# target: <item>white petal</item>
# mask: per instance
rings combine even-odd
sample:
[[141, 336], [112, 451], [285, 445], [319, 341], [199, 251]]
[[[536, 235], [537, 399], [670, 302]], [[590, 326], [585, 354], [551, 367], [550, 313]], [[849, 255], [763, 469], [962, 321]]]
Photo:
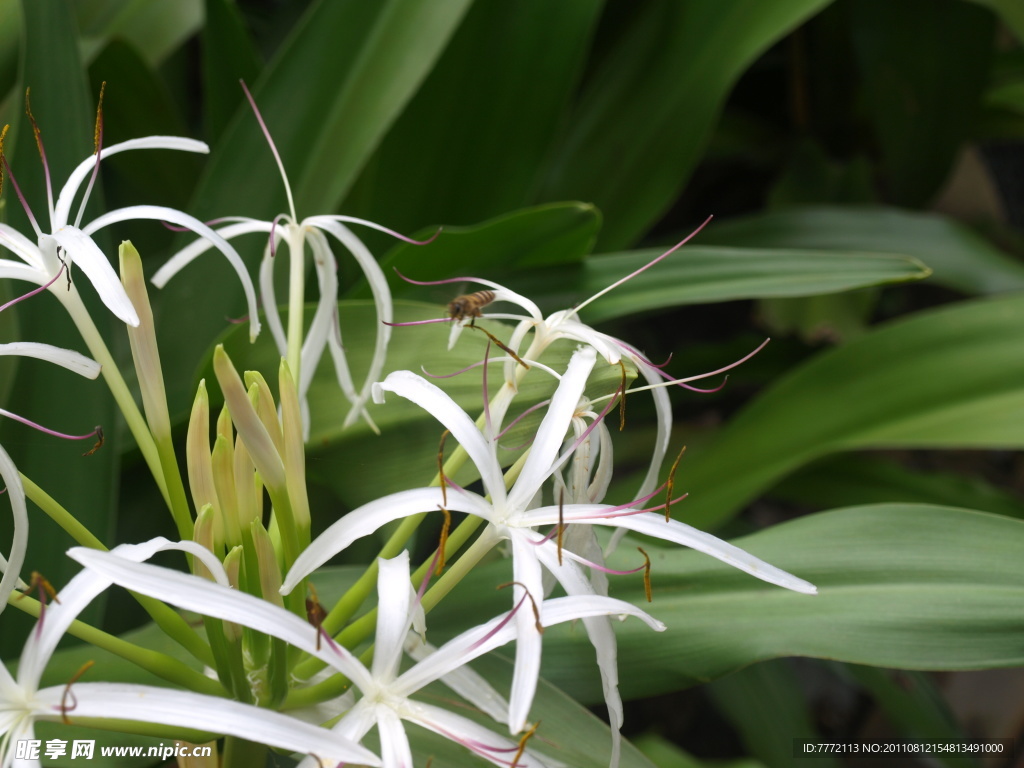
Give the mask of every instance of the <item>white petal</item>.
[[[102, 159], [121, 152], [137, 149], [168, 149], [199, 153], [209, 153], [209, 148], [205, 143], [186, 138], [165, 136], [149, 136], [130, 140], [102, 148]], [[80, 163], [70, 175], [60, 193], [55, 206], [55, 222], [66, 223], [69, 219], [72, 202], [82, 182], [92, 173], [97, 161], [95, 155], [91, 155]]]
[[[448, 670], [440, 679], [442, 683], [463, 698], [498, 722], [506, 723], [508, 719], [508, 703], [486, 679], [467, 665]], [[437, 652], [437, 648], [424, 642], [411, 633], [404, 649], [415, 661], [422, 661]]]
[[[188, 264], [214, 246], [211, 241], [200, 238], [174, 254], [158, 269], [150, 280], [158, 288], [164, 287], [169, 280]], [[241, 222], [217, 228], [215, 232], [227, 241], [239, 235], [258, 232], [267, 233], [271, 230], [271, 223], [252, 219], [246, 219]]]
[[[68, 717], [91, 717], [155, 723], [173, 728], [190, 728], [238, 737], [273, 747], [306, 754], [314, 753], [333, 765], [338, 762], [355, 763], [377, 766], [382, 764], [370, 751], [339, 735], [280, 713], [230, 700], [190, 692], [150, 686], [115, 683], [76, 683], [73, 688], [75, 707]], [[47, 719], [58, 720], [66, 687], [62, 685], [40, 691], [37, 699], [45, 708]]]
[[274, 271], [277, 261], [277, 256], [271, 256], [270, 244], [268, 243], [264, 250], [259, 270], [260, 295], [262, 302], [266, 319], [276, 345], [279, 355], [283, 357], [287, 357], [287, 342], [277, 302], [274, 284]]
[[47, 271], [37, 244], [7, 224], [0, 223], [0, 245], [18, 256], [29, 266], [36, 270]]
[[139, 325], [138, 316], [119, 278], [104, 254], [88, 235], [83, 231], [70, 226], [65, 226], [49, 236], [68, 253], [68, 262], [77, 265], [92, 283], [104, 304], [121, 320], [135, 328]]
[[[389, 522], [422, 512], [438, 511], [443, 501], [441, 488], [420, 488], [396, 493], [368, 503], [344, 515], [321, 534], [300, 554], [286, 576], [281, 589], [282, 594], [289, 594], [300, 581], [356, 540], [373, 532]], [[476, 511], [462, 496], [448, 491], [448, 510], [463, 511]]]
[[24, 589], [28, 586], [19, 579], [19, 573], [24, 563], [27, 545], [28, 529], [28, 520], [25, 496], [18, 469], [0, 445], [0, 473], [7, 491], [5, 495], [11, 505], [13, 521], [13, 538], [10, 551], [3, 563], [3, 575], [0, 579], [0, 613], [2, 613], [7, 604], [8, 597], [16, 587]]
[[25, 264], [6, 259], [0, 259], [0, 279], [10, 279], [27, 281], [40, 285], [44, 285], [50, 281], [45, 271], [31, 267]]
[[203, 578], [147, 564], [130, 562], [113, 554], [77, 547], [69, 550], [68, 555], [96, 573], [126, 588], [201, 614], [230, 621], [282, 639], [320, 659], [344, 674], [362, 688], [370, 682], [369, 674], [359, 661], [342, 648], [324, 642], [317, 650], [317, 630], [302, 619], [284, 609], [248, 594], [213, 583]]
[[378, 590], [378, 611], [371, 673], [378, 682], [394, 680], [402, 657], [403, 645], [411, 623], [409, 557], [408, 551], [403, 551], [399, 556], [389, 560], [379, 559]]
[[564, 440], [584, 390], [587, 379], [595, 364], [596, 356], [593, 349], [585, 347], [574, 353], [549, 405], [530, 448], [529, 454], [518, 479], [508, 495], [508, 507], [510, 511], [525, 510], [541, 485], [554, 471], [558, 452]]
[[0, 355], [16, 355], [35, 358], [56, 364], [90, 379], [94, 379], [99, 375], [101, 367], [99, 363], [73, 350], [66, 349], [47, 344], [34, 342], [14, 342], [0, 345]]
[[436, 386], [410, 371], [391, 372], [378, 386], [380, 390], [393, 392], [415, 403], [432, 415], [448, 429], [456, 440], [466, 451], [478, 470], [487, 493], [496, 509], [504, 509], [506, 496], [503, 473], [487, 440], [470, 417], [444, 392]]
[[377, 723], [381, 744], [383, 765], [387, 768], [414, 768], [412, 753], [406, 733], [401, 720], [396, 712], [388, 707], [378, 705], [376, 709], [377, 715]]
[[88, 224], [83, 230], [88, 233], [94, 232], [110, 224], [122, 221], [138, 219], [147, 219], [163, 221], [185, 227], [213, 242], [233, 267], [241, 282], [246, 296], [249, 318], [251, 340], [258, 336], [260, 324], [254, 287], [243, 262], [233, 247], [220, 235], [211, 228], [194, 217], [175, 209], [159, 206], [131, 206], [103, 214]]

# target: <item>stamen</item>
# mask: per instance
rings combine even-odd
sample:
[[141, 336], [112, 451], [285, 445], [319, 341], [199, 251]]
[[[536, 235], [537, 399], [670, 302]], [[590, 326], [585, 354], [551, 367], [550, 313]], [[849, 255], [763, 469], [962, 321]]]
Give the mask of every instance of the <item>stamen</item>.
[[47, 289], [55, 283], [59, 278], [62, 272], [66, 269], [66, 265], [62, 261], [62, 265], [54, 277], [48, 282], [36, 288], [21, 296], [9, 301], [0, 307], [0, 312]]
[[33, 570], [27, 589], [16, 597], [15, 600], [20, 600], [30, 593], [35, 589], [40, 607], [39, 619], [36, 625], [35, 633], [38, 638], [41, 635], [45, 619], [47, 603], [48, 598], [59, 604], [60, 602], [56, 591], [47, 579], [38, 572]]
[[[70, 292], [72, 284], [69, 266], [61, 254], [64, 250], [63, 247], [58, 245], [56, 249], [56, 255], [66, 273], [67, 283], [67, 291]], [[58, 270], [58, 275], [60, 274], [60, 270]]]
[[451, 513], [444, 507], [439, 508], [444, 516], [444, 521], [439, 539], [437, 563], [435, 572], [437, 576], [441, 575], [446, 564], [445, 555], [446, 546], [451, 526], [452, 520]]
[[559, 567], [562, 565], [562, 556], [563, 534], [565, 528], [564, 519], [564, 487], [560, 489], [559, 498], [559, 509], [557, 531], [557, 555]]
[[0, 154], [0, 159], [11, 183], [37, 237], [42, 237], [43, 233], [22, 192], [13, 173], [5, 155]]
[[0, 414], [26, 425], [46, 434], [64, 439], [73, 440], [83, 440], [95, 437], [99, 437], [100, 429], [96, 428], [92, 432], [82, 435], [72, 435], [63, 433], [50, 429], [19, 415], [0, 408]]
[[521, 587], [524, 591], [524, 596], [512, 611], [513, 615], [519, 608], [525, 599], [529, 599], [531, 604], [535, 620], [535, 627], [539, 635], [544, 633], [544, 629], [541, 623], [539, 608], [536, 601], [525, 585], [521, 582], [515, 580], [497, 586], [496, 589], [503, 589], [515, 585]]
[[442, 491], [442, 500], [445, 507], [447, 506], [446, 483], [446, 478], [444, 472], [444, 448], [447, 436], [451, 433], [446, 429], [442, 434], [440, 441], [437, 457], [438, 468], [440, 481], [440, 487]]
[[643, 555], [645, 561], [644, 570], [644, 586], [646, 599], [648, 603], [652, 603], [652, 591], [650, 574], [651, 572], [651, 562], [649, 557], [643, 548], [638, 547], [638, 551]]
[[[27, 86], [25, 96], [25, 111], [33, 130], [34, 136], [41, 159], [44, 170], [47, 191], [48, 207], [49, 211], [53, 212], [53, 201], [52, 188], [48, 163], [39, 127], [37, 122], [32, 112], [30, 102], [30, 89]], [[8, 166], [8, 174], [10, 170]]]
[[81, 201], [74, 225], [79, 228], [85, 209], [98, 175], [102, 153], [103, 137], [103, 113], [102, 108], [106, 82], [102, 81], [99, 93], [94, 131], [94, 153], [96, 157], [96, 162]]
[[[62, 721], [65, 725], [70, 725], [71, 721], [67, 716], [67, 711], [73, 711], [77, 706], [77, 699], [71, 691], [71, 686], [81, 678], [96, 662], [91, 660], [85, 663], [72, 677], [66, 685], [62, 695], [60, 709]], [[66, 704], [69, 695], [73, 702], [70, 707]]]
[[670, 470], [668, 478], [665, 485], [666, 489], [665, 516], [666, 523], [670, 521], [670, 507], [673, 502], [671, 500], [674, 487], [674, 480], [675, 474], [682, 457], [686, 450], [686, 446], [684, 445], [677, 456]]
[[271, 258], [276, 258], [276, 253], [277, 242], [276, 239], [276, 231], [279, 221], [287, 217], [285, 214], [277, 214], [271, 222], [271, 227], [269, 233], [269, 245]]
[[519, 742], [518, 749], [511, 763], [512, 768], [514, 768], [519, 765], [519, 760], [524, 753], [527, 741], [535, 734], [540, 725], [540, 721], [537, 721], [522, 737]]
[[488, 440], [497, 440], [493, 433], [493, 428], [490, 413], [490, 396], [488, 386], [488, 360], [490, 348], [490, 342], [487, 343], [484, 354], [482, 370], [482, 394], [484, 413], [484, 420], [486, 432], [486, 436]]
[[312, 583], [307, 584], [311, 596], [305, 600], [305, 604], [308, 622], [317, 629], [316, 650], [320, 651], [321, 636], [326, 633], [322, 626], [322, 624], [327, 614], [319, 601], [317, 593]]
[[283, 164], [281, 157], [263, 118], [252, 95], [243, 80], [239, 80], [244, 93], [252, 108], [259, 125], [269, 145], [280, 173], [285, 189], [290, 212], [293, 220], [298, 221], [292, 192]]
[[[9, 124], [5, 124], [0, 133], [0, 159], [4, 158], [3, 147], [5, 138], [10, 127]], [[3, 181], [3, 166], [6, 163], [0, 163], [0, 195], [2, 195]]]
[[90, 456], [92, 455], [103, 446], [105, 438], [103, 430], [101, 426], [97, 425], [94, 433], [97, 438], [97, 442], [87, 451], [82, 456]]
[[[450, 284], [454, 283], [467, 282], [482, 283], [478, 278], [463, 276], [434, 281], [421, 281], [410, 278], [401, 273], [397, 268], [393, 268], [395, 272], [402, 280], [411, 284], [424, 286]], [[449, 319], [445, 317], [445, 322]]]
[[497, 346], [508, 354], [528, 371], [530, 369], [530, 365], [525, 362], [510, 348], [485, 329], [471, 324], [469, 328], [481, 331], [486, 334], [489, 338]]
[[619, 394], [619, 408], [620, 422], [619, 431], [622, 432], [625, 426], [625, 417], [627, 382], [627, 374], [625, 365], [620, 358], [618, 364], [621, 369], [621, 378]]
[[426, 324], [445, 323], [449, 323], [449, 318], [445, 317], [446, 318], [436, 318], [418, 321], [400, 322], [394, 322], [380, 321], [384, 324], [391, 327], [398, 327], [422, 325]]

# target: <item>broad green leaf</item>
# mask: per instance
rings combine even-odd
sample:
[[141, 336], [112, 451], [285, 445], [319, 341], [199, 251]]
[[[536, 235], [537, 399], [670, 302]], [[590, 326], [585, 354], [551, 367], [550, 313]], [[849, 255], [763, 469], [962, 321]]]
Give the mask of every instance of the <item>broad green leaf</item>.
[[[441, 308], [460, 292], [475, 291], [479, 286], [448, 284], [425, 289], [402, 280], [395, 270], [410, 278], [428, 281], [460, 275], [484, 277], [519, 267], [530, 268], [581, 262], [591, 250], [600, 226], [600, 213], [590, 205], [570, 202], [543, 205], [509, 213], [470, 227], [445, 227], [433, 242], [423, 246], [403, 243], [395, 247], [380, 261], [394, 295], [422, 295], [428, 290], [437, 294]], [[370, 297], [369, 288], [364, 278], [348, 295], [354, 298]], [[422, 231], [421, 236], [433, 235]]]
[[207, 141], [215, 144], [226, 128], [230, 119], [245, 100], [238, 81], [255, 82], [264, 65], [233, 0], [205, 0], [205, 23], [202, 28], [204, 125]]
[[564, 136], [557, 145], [539, 196], [541, 200], [579, 199], [593, 201], [607, 218], [601, 236], [601, 250], [622, 248], [634, 242], [668, 209], [698, 162], [733, 84], [756, 57], [795, 27], [828, 4], [828, 0], [795, 0], [767, 3], [757, 0], [721, 0], [714, 2], [664, 0], [633, 5], [626, 25], [620, 25], [607, 53], [595, 62]]
[[850, 208], [813, 206], [760, 214], [725, 222], [714, 222], [701, 236], [702, 243], [740, 247], [873, 251], [904, 254], [918, 258], [933, 270], [931, 281], [967, 293], [995, 293], [1024, 289], [1024, 264], [1010, 257], [963, 225], [938, 215], [907, 212], [892, 208]]
[[853, 45], [863, 80], [863, 93], [884, 169], [884, 185], [889, 199], [901, 205], [922, 206], [932, 198], [948, 173], [961, 146], [969, 140], [974, 116], [988, 79], [995, 29], [994, 14], [959, 0], [859, 0], [849, 6]]
[[1002, 298], [965, 302], [890, 323], [844, 346], [819, 355], [774, 385], [735, 417], [711, 444], [688, 460], [681, 473], [692, 500], [685, 514], [687, 521], [703, 527], [722, 520], [789, 473], [819, 457], [839, 451], [889, 447], [950, 448], [1020, 448], [1024, 441], [1017, 419], [1024, 416], [1024, 357], [1019, 353], [1024, 342], [1024, 296], [1018, 294]]
[[[586, 321], [595, 323], [650, 309], [753, 298], [808, 296], [852, 290], [869, 286], [920, 279], [929, 275], [929, 269], [916, 259], [902, 256], [852, 251], [839, 252], [786, 249], [684, 246], [680, 251], [616, 288], [580, 311]], [[570, 307], [641, 268], [662, 253], [664, 248], [613, 254], [590, 256], [580, 267], [557, 271], [540, 271], [518, 280], [517, 287], [526, 294], [551, 306]]]
[[514, 3], [477, 2], [473, 5], [435, 67], [387, 135], [346, 202], [355, 215], [389, 222], [392, 227], [407, 231], [438, 222], [462, 224], [490, 218], [530, 203], [538, 175], [542, 172], [550, 146], [579, 78], [603, 0], [524, 0]]
[[[819, 735], [814, 725], [808, 702], [801, 688], [800, 681], [790, 666], [784, 660], [773, 660], [756, 664], [714, 681], [707, 687], [707, 691], [717, 710], [723, 714], [738, 734], [749, 753], [768, 765], [785, 765], [792, 760], [793, 738], [817, 739]], [[813, 756], [800, 760], [800, 765], [809, 768], [839, 768], [836, 759], [830, 756]]]
[[[845, 504], [855, 505], [888, 502], [946, 504], [1024, 519], [1024, 503], [1010, 492], [996, 487], [979, 476], [957, 473], [953, 471], [919, 471], [887, 458], [852, 454], [825, 457], [797, 471], [783, 480], [770, 491], [772, 497], [823, 510]], [[950, 465], [955, 468], [958, 462], [954, 458]], [[973, 469], [969, 463], [964, 469]]]
[[73, 5], [82, 35], [85, 60], [89, 60], [112, 39], [119, 39], [131, 45], [145, 57], [150, 66], [158, 65], [199, 29], [203, 19], [203, 0], [87, 0], [79, 0]]
[[[1020, 641], [1024, 618], [1015, 608], [1024, 597], [1019, 554], [1024, 542], [1024, 521], [946, 507], [895, 504], [851, 508], [810, 515], [734, 541], [737, 546], [818, 586], [819, 594], [811, 597], [768, 585], [700, 553], [643, 543], [652, 560], [653, 604], [645, 605], [639, 577], [612, 577], [611, 595], [638, 603], [669, 626], [665, 633], [655, 634], [634, 619], [617, 626], [621, 688], [625, 698], [651, 696], [712, 680], [761, 660], [785, 656], [809, 656], [869, 665], [923, 670], [984, 669], [1021, 666], [1024, 657]], [[562, 626], [544, 632], [543, 670], [548, 680], [582, 702], [600, 702], [602, 697], [593, 651], [582, 628]], [[465, 622], [501, 609], [508, 596], [487, 594], [478, 585], [504, 576], [500, 563], [479, 571], [472, 590], [461, 586], [427, 618], [435, 629], [459, 614]], [[634, 567], [638, 556], [627, 539], [609, 563], [614, 567]]]

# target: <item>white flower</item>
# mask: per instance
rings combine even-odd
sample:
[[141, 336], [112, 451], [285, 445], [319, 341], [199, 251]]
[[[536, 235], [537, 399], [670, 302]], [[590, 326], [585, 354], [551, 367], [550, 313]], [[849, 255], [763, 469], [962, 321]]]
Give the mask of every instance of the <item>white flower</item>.
[[[462, 446], [478, 469], [487, 497], [452, 486], [448, 489], [446, 509], [477, 515], [490, 523], [475, 546], [486, 546], [504, 538], [511, 544], [517, 599], [524, 589], [537, 600], [543, 593], [542, 568], [552, 573], [569, 595], [589, 595], [594, 591], [581, 566], [571, 557], [565, 557], [560, 565], [556, 541], [536, 534], [536, 526], [565, 524], [597, 525], [631, 530], [694, 548], [766, 581], [809, 595], [817, 592], [813, 585], [767, 563], [714, 536], [674, 520], [667, 520], [660, 514], [595, 503], [537, 506], [542, 484], [569, 458], [559, 452], [596, 359], [592, 347], [576, 351], [553, 397], [515, 484], [507, 492], [494, 441], [479, 431], [472, 419], [447, 394], [421, 377], [408, 371], [393, 372], [379, 385], [380, 391], [394, 392], [432, 413]], [[284, 580], [281, 592], [287, 594], [306, 576], [357, 539], [394, 520], [425, 511], [437, 510], [445, 503], [442, 488], [423, 488], [400, 492], [369, 503], [350, 512], [328, 528], [298, 558]], [[519, 629], [515, 671], [526, 680], [536, 676], [540, 660], [540, 639], [531, 617], [522, 612], [515, 618]], [[524, 725], [528, 712], [513, 705], [509, 725], [515, 733]], [[523, 702], [513, 691], [513, 701]]]
[[[404, 673], [397, 672], [414, 611], [407, 552], [390, 561], [381, 560], [378, 581], [379, 600], [373, 662], [369, 670], [346, 650], [332, 643], [316, 644], [317, 630], [292, 613], [250, 595], [216, 585], [195, 576], [125, 560], [115, 555], [77, 547], [68, 553], [91, 570], [131, 590], [207, 615], [240, 624], [282, 639], [316, 657], [346, 676], [360, 692], [362, 698], [334, 725], [334, 732], [356, 742], [376, 725], [380, 733], [384, 768], [412, 768], [411, 752], [402, 721], [412, 722], [462, 744], [496, 765], [506, 765], [518, 746], [461, 716], [411, 698], [421, 688], [456, 672], [470, 661], [517, 638], [515, 627], [504, 615], [465, 632], [426, 657]], [[544, 605], [544, 626], [591, 616], [634, 615], [660, 631], [665, 626], [630, 604], [608, 597], [562, 598], [549, 601]], [[454, 685], [472, 701], [491, 711], [502, 711], [503, 705], [493, 703], [494, 690], [474, 675], [456, 675]], [[530, 684], [513, 691], [512, 707], [530, 709], [536, 678]], [[524, 766], [543, 766], [541, 759], [526, 753], [518, 764]], [[528, 607], [522, 611], [534, 618]]]
[[[242, 217], [225, 217], [219, 221], [228, 223], [216, 231], [219, 236], [229, 239], [250, 233], [262, 233], [269, 236], [260, 269], [260, 291], [266, 318], [280, 355], [286, 358], [297, 380], [303, 416], [304, 438], [309, 436], [307, 393], [325, 348], [330, 350], [339, 386], [352, 406], [342, 426], [349, 426], [362, 417], [375, 432], [379, 431], [366, 409], [372, 383], [378, 380], [383, 370], [393, 317], [391, 295], [386, 278], [370, 251], [345, 224], [357, 224], [385, 232], [408, 242], [415, 242], [373, 222], [342, 215], [318, 215], [300, 220], [296, 214], [292, 191], [279, 154], [252, 97], [246, 88], [246, 93], [277, 163], [287, 196], [290, 212], [265, 221]], [[357, 391], [349, 369], [337, 316], [338, 289], [337, 262], [328, 235], [343, 246], [356, 259], [370, 286], [378, 318], [374, 354], [363, 385]], [[274, 287], [274, 270], [277, 248], [283, 240], [287, 245], [290, 263], [288, 332], [282, 324]], [[307, 243], [312, 251], [320, 298], [310, 327], [303, 336], [304, 253]], [[195, 258], [211, 247], [210, 241], [198, 240], [175, 254], [153, 277], [153, 284], [161, 287]]]
[[[14, 746], [21, 740], [34, 738], [34, 723], [39, 720], [61, 721], [64, 717], [103, 718], [136, 721], [231, 735], [275, 747], [305, 754], [314, 753], [332, 766], [342, 762], [380, 766], [380, 761], [367, 750], [331, 732], [275, 712], [221, 698], [145, 685], [74, 682], [69, 696], [66, 684], [39, 689], [40, 678], [59, 640], [73, 620], [92, 599], [111, 584], [111, 579], [89, 569], [76, 575], [59, 594], [60, 602], [48, 605], [25, 646], [15, 679], [0, 663], [0, 765], [39, 766], [39, 760], [17, 760]], [[175, 545], [157, 538], [143, 545], [123, 545], [104, 555], [122, 562], [140, 561], [164, 549], [184, 549], [223, 576], [223, 570], [212, 555], [190, 541]]]
[[[54, 204], [47, 168], [48, 211], [49, 225], [46, 229], [32, 215], [12, 175], [11, 181], [28, 214], [36, 236], [36, 243], [5, 224], [0, 224], [0, 245], [19, 257], [21, 261], [0, 259], [0, 277], [24, 280], [47, 286], [74, 316], [79, 304], [77, 289], [69, 277], [58, 279], [61, 271], [77, 265], [93, 285], [103, 302], [118, 318], [132, 326], [139, 325], [139, 319], [114, 269], [91, 237], [94, 232], [115, 222], [137, 219], [150, 219], [168, 222], [191, 229], [209, 239], [229, 260], [243, 282], [249, 307], [251, 336], [255, 337], [259, 330], [254, 290], [240, 258], [233, 248], [210, 228], [195, 218], [177, 210], [160, 206], [131, 206], [106, 213], [83, 226], [81, 220], [89, 195], [89, 188], [83, 197], [73, 222], [71, 208], [83, 182], [97, 167], [100, 158], [89, 156], [71, 174]], [[152, 136], [128, 141], [102, 148], [100, 157], [137, 149], [169, 149], [206, 154], [209, 150], [205, 143], [178, 137]]]
[[[7, 557], [0, 556], [0, 570], [3, 574], [0, 584], [0, 614], [5, 609], [9, 596], [15, 587], [24, 590], [25, 584], [19, 580], [19, 573], [24, 561], [27, 546], [28, 522], [24, 490], [18, 470], [4, 449], [0, 445], [0, 473], [7, 491], [6, 495], [11, 506], [13, 519], [13, 539], [11, 549]], [[15, 342], [0, 345], [0, 356], [13, 355], [36, 358], [54, 363], [91, 379], [96, 379], [101, 367], [94, 361], [74, 351], [34, 342]], [[0, 415], [24, 421], [20, 417], [0, 408]]]

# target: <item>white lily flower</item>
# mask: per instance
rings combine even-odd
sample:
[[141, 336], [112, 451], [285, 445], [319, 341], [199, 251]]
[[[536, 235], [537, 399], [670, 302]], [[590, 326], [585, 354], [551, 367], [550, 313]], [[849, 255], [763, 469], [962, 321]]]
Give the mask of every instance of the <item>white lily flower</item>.
[[[379, 386], [380, 392], [393, 392], [410, 400], [435, 416], [455, 437], [477, 467], [488, 498], [452, 485], [447, 492], [447, 504], [442, 488], [422, 488], [396, 493], [361, 506], [334, 523], [299, 556], [283, 582], [281, 592], [287, 594], [305, 577], [355, 540], [371, 533], [390, 521], [442, 507], [478, 516], [491, 523], [481, 535], [479, 546], [505, 539], [511, 546], [518, 600], [523, 589], [538, 600], [543, 593], [543, 569], [552, 573], [569, 595], [592, 595], [594, 591], [581, 566], [570, 556], [560, 564], [557, 543], [549, 537], [541, 538], [535, 531], [536, 526], [566, 524], [598, 525], [631, 530], [694, 548], [767, 582], [803, 593], [816, 594], [815, 586], [767, 563], [710, 534], [655, 513], [596, 503], [536, 506], [543, 483], [568, 459], [568, 454], [558, 455], [595, 361], [595, 351], [588, 347], [576, 351], [553, 397], [514, 486], [506, 491], [502, 468], [497, 458], [495, 441], [482, 434], [473, 421], [446, 393], [416, 374], [406, 371], [393, 372]], [[525, 680], [537, 675], [540, 657], [540, 639], [530, 617], [521, 612], [515, 619], [519, 629], [515, 672]], [[527, 711], [514, 706], [510, 714], [510, 726], [515, 733], [525, 725]], [[513, 701], [524, 701], [513, 692]], [[608, 650], [599, 648], [599, 656]]]
[[[160, 206], [133, 206], [109, 212], [83, 226], [81, 221], [91, 187], [86, 190], [73, 222], [71, 208], [83, 181], [98, 168], [98, 159], [122, 152], [137, 149], [166, 149], [207, 154], [210, 150], [205, 143], [181, 137], [152, 136], [127, 141], [100, 149], [100, 158], [93, 155], [82, 161], [69, 177], [55, 203], [48, 193], [49, 228], [45, 231], [32, 214], [13, 177], [11, 181], [28, 214], [36, 236], [35, 243], [6, 224], [0, 224], [0, 245], [19, 257], [21, 262], [0, 258], [0, 277], [26, 280], [48, 288], [75, 317], [80, 305], [77, 289], [70, 277], [71, 265], [77, 265], [93, 285], [105, 305], [121, 320], [132, 326], [139, 325], [139, 319], [113, 267], [90, 236], [103, 227], [116, 222], [135, 219], [151, 219], [168, 222], [191, 229], [209, 239], [228, 259], [242, 280], [250, 312], [252, 338], [258, 334], [259, 328], [254, 289], [240, 257], [226, 241], [197, 219], [180, 211]], [[48, 192], [51, 187], [44, 156]], [[57, 278], [66, 270], [67, 280]]]
[[[0, 555], [0, 569], [3, 573], [0, 583], [0, 614], [5, 609], [9, 595], [16, 588], [25, 590], [26, 584], [18, 577], [26, 554], [28, 531], [28, 520], [24, 490], [18, 470], [4, 449], [0, 445], [0, 476], [3, 480], [12, 511], [13, 523], [13, 537], [11, 549], [7, 557]], [[0, 356], [15, 355], [48, 361], [91, 379], [95, 379], [101, 370], [99, 364], [75, 351], [35, 342], [0, 343]], [[21, 420], [21, 418], [1, 408], [0, 415]]]
[[[339, 386], [351, 406], [342, 427], [348, 427], [361, 417], [376, 432], [380, 432], [366, 409], [372, 385], [382, 374], [393, 318], [393, 306], [386, 278], [369, 249], [346, 225], [355, 224], [382, 231], [408, 242], [415, 242], [373, 222], [343, 215], [321, 215], [298, 219], [291, 188], [277, 149], [249, 91], [244, 89], [277, 163], [288, 201], [289, 212], [264, 221], [243, 217], [225, 217], [219, 221], [227, 223], [216, 231], [219, 236], [228, 239], [251, 233], [261, 233], [269, 236], [260, 267], [260, 291], [266, 318], [280, 355], [286, 358], [297, 380], [302, 411], [304, 438], [309, 438], [308, 390], [325, 348], [330, 350]], [[337, 316], [338, 289], [337, 262], [328, 235], [356, 259], [370, 286], [378, 318], [373, 356], [363, 385], [357, 389], [353, 381], [345, 353]], [[287, 244], [290, 263], [289, 316], [287, 333], [281, 319], [274, 287], [274, 270], [277, 247], [282, 241]], [[312, 323], [303, 336], [302, 329], [304, 254], [307, 243], [311, 251], [318, 283], [319, 299]], [[153, 284], [161, 287], [195, 258], [211, 247], [210, 241], [198, 240], [175, 254], [153, 276]]]
[[[34, 722], [41, 720], [57, 721], [79, 717], [137, 721], [230, 735], [302, 754], [315, 754], [324, 760], [320, 765], [331, 766], [341, 762], [380, 766], [380, 761], [369, 751], [332, 732], [279, 713], [217, 697], [145, 685], [74, 682], [69, 694], [66, 684], [39, 689], [41, 675], [62, 635], [81, 611], [95, 597], [113, 581], [97, 571], [86, 570], [75, 576], [59, 594], [60, 602], [47, 605], [20, 658], [16, 679], [0, 663], [0, 766], [40, 767], [39, 759], [19, 759], [14, 748], [18, 741], [34, 738]], [[164, 549], [182, 549], [199, 558], [227, 581], [215, 556], [192, 542], [173, 544], [161, 538], [142, 545], [123, 545], [104, 555], [123, 563], [141, 561]]]
[[[379, 728], [384, 768], [412, 768], [411, 750], [401, 721], [413, 722], [467, 747], [492, 763], [505, 766], [518, 745], [461, 716], [409, 698], [425, 686], [454, 673], [470, 661], [517, 638], [515, 626], [504, 615], [461, 634], [402, 674], [398, 673], [403, 647], [415, 613], [409, 573], [408, 552], [390, 561], [381, 561], [378, 582], [379, 603], [374, 658], [369, 670], [340, 645], [316, 642], [317, 630], [292, 613], [250, 595], [215, 585], [198, 577], [146, 564], [130, 562], [113, 554], [76, 547], [68, 554], [91, 570], [131, 590], [200, 613], [243, 625], [282, 639], [316, 657], [346, 676], [363, 696], [334, 726], [334, 732], [357, 742], [375, 725]], [[596, 596], [560, 598], [545, 603], [544, 626], [594, 616], [637, 616], [659, 632], [664, 626], [630, 603]], [[474, 703], [495, 696], [492, 687], [476, 684], [474, 676], [458, 676], [456, 684]], [[513, 692], [513, 706], [529, 709], [537, 679]], [[541, 767], [545, 765], [538, 757], [525, 753], [518, 765]]]

